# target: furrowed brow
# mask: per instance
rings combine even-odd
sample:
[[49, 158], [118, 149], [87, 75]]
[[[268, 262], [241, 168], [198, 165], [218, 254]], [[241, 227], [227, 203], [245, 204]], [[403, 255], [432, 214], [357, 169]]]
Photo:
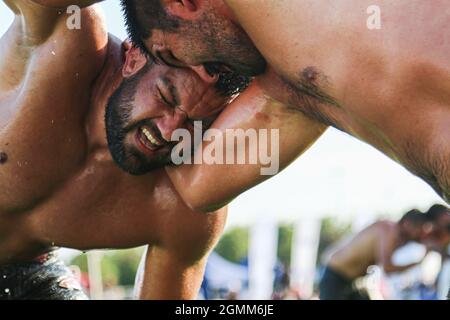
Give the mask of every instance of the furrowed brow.
[[171, 96], [172, 99], [176, 106], [180, 105], [180, 101], [178, 89], [174, 86], [172, 82], [167, 77], [163, 77], [162, 80], [167, 87]]

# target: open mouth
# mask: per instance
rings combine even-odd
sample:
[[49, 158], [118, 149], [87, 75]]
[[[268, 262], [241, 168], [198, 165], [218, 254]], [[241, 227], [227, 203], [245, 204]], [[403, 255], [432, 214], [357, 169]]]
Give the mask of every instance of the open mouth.
[[144, 125], [139, 127], [136, 134], [136, 138], [138, 142], [138, 145], [143, 152], [146, 153], [150, 152], [154, 152], [160, 149], [166, 145], [166, 142], [162, 139], [159, 136], [150, 126]]

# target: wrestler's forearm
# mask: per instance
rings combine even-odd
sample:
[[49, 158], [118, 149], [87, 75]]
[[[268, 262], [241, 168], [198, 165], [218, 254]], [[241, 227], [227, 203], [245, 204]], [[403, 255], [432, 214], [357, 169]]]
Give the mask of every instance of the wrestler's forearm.
[[139, 270], [137, 286], [138, 286], [137, 294], [137, 298], [141, 300], [192, 300], [197, 298], [203, 278], [206, 261], [206, 257], [193, 263], [184, 261], [180, 254], [176, 255], [172, 254], [168, 251], [157, 248], [150, 249], [146, 256], [145, 266]]
[[[278, 140], [260, 146], [261, 139], [254, 148], [263, 153], [273, 155], [272, 147], [279, 149], [279, 155], [275, 156], [273, 160], [278, 162], [274, 173], [283, 169], [305, 151], [324, 131], [326, 127], [305, 117], [300, 113], [283, 105], [267, 96], [257, 80], [240, 97], [224, 110], [213, 125], [213, 129], [219, 130], [224, 141], [223, 148], [223, 158], [226, 158], [227, 151], [226, 146], [226, 130], [231, 129], [256, 130], [256, 136], [264, 130], [270, 138], [272, 132], [277, 132], [279, 136]], [[261, 157], [257, 157], [257, 163], [239, 164], [235, 163], [229, 164], [186, 164], [176, 167], [168, 167], [167, 171], [175, 187], [187, 205], [197, 211], [209, 212], [223, 206], [243, 192], [271, 177], [271, 175], [262, 175], [261, 169], [270, 165], [261, 163]], [[245, 151], [246, 159], [249, 159], [250, 147], [246, 142]], [[205, 150], [212, 142], [203, 142], [203, 148], [197, 150]]]
[[191, 212], [185, 208], [179, 208], [179, 218], [175, 224], [160, 224], [161, 236], [157, 239], [157, 244], [149, 245], [137, 279], [138, 297], [142, 299], [196, 299], [202, 282], [207, 258], [221, 237], [226, 220], [226, 208], [209, 215]]
[[420, 264], [422, 262], [417, 262], [413, 263], [401, 266], [393, 265], [385, 265], [383, 268], [385, 273], [389, 274], [390, 273], [396, 273], [403, 272], [416, 266]]

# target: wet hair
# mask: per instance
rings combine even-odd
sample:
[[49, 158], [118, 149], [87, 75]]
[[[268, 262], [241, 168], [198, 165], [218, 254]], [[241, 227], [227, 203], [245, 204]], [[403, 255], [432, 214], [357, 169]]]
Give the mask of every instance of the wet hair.
[[[215, 87], [219, 94], [226, 97], [230, 97], [239, 93], [243, 92], [249, 85], [253, 79], [253, 78], [246, 76], [241, 75], [235, 72], [230, 71], [228, 72], [222, 72], [218, 73], [218, 79], [216, 83], [215, 82]], [[205, 69], [211, 74], [214, 74], [210, 70], [212, 64], [209, 64], [209, 67], [205, 65]]]
[[121, 5], [129, 38], [137, 48], [147, 55], [152, 55], [146, 47], [143, 41], [151, 36], [152, 30], [157, 29], [167, 31], [174, 31], [179, 28], [181, 21], [180, 19], [171, 15], [167, 14], [162, 5], [160, 0], [121, 0]]
[[443, 205], [439, 204], [434, 204], [436, 205], [431, 206], [427, 212], [426, 214], [429, 221], [435, 221], [440, 217], [443, 215], [448, 214], [450, 214], [450, 212], [449, 208]]
[[422, 224], [426, 222], [427, 220], [426, 215], [419, 210], [415, 209], [413, 209], [405, 213], [399, 221], [400, 224], [405, 222], [409, 222], [417, 226]]

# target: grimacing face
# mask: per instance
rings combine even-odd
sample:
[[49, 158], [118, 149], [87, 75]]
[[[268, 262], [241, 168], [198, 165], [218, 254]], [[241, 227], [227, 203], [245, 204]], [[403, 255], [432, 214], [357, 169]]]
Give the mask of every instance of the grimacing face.
[[147, 49], [156, 57], [167, 65], [176, 67], [197, 66], [203, 65], [210, 74], [219, 73], [224, 71], [231, 70], [246, 76], [255, 76], [261, 74], [265, 71], [266, 65], [265, 60], [246, 33], [239, 27], [223, 16], [212, 9], [202, 14], [199, 18], [194, 21], [188, 21], [182, 20], [178, 29], [169, 31], [156, 29], [152, 31], [151, 36], [147, 39], [142, 39]]
[[170, 141], [174, 129], [183, 128], [193, 132], [193, 121], [202, 119], [204, 127], [210, 125], [230, 99], [218, 93], [214, 86], [201, 80], [199, 76], [191, 70], [186, 68], [173, 68], [152, 63], [146, 66], [135, 75], [123, 81], [119, 87], [110, 98], [106, 110], [105, 119], [108, 144], [112, 157], [119, 167], [132, 175], [142, 175], [154, 169], [170, 164], [170, 155], [175, 143]]

